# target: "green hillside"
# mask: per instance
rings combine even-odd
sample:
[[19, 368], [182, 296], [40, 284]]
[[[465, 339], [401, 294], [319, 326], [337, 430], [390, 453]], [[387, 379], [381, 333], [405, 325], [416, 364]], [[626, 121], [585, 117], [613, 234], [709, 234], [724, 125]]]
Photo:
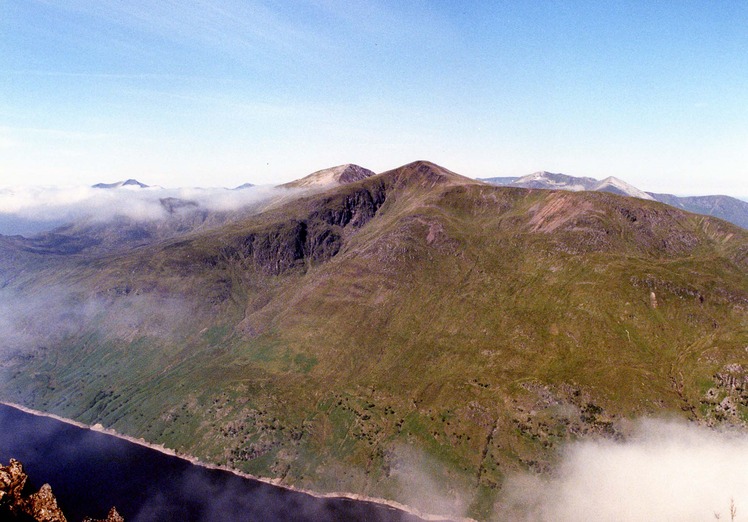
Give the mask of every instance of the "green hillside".
[[[504, 476], [515, 470], [550, 471], [561, 443], [583, 437], [626, 437], [628, 421], [641, 416], [676, 415], [707, 424], [747, 425], [748, 405], [748, 232], [735, 226], [653, 202], [600, 193], [514, 189], [483, 184], [422, 161], [416, 163], [293, 201], [214, 229], [98, 256], [43, 255], [0, 244], [25, 264], [4, 267], [4, 295], [46, 301], [24, 316], [26, 337], [41, 331], [48, 337], [32, 342], [6, 342], [9, 355], [0, 367], [0, 398], [88, 423], [96, 423], [244, 471], [319, 491], [347, 491], [399, 500], [429, 512], [489, 516]], [[42, 328], [51, 318], [65, 323], [65, 328]]]

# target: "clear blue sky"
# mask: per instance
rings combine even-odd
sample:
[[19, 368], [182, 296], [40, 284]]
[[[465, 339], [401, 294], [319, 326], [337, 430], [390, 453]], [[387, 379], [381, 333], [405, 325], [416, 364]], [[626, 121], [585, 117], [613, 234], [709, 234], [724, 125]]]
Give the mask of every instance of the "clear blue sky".
[[318, 169], [352, 161], [378, 172], [417, 159], [427, 159], [471, 177], [524, 175], [541, 169], [601, 179], [612, 174], [646, 190], [691, 194], [720, 193], [748, 196], [748, 1], [499, 1], [473, 2], [429, 1], [367, 2], [318, 0], [278, 2], [246, 1], [64, 1], [0, 0], [0, 184], [88, 184], [134, 177], [148, 184], [218, 186], [288, 181]]

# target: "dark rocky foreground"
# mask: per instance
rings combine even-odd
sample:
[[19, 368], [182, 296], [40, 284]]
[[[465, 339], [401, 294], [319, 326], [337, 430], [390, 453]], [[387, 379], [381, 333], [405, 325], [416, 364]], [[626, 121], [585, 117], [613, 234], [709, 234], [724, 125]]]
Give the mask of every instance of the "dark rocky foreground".
[[[66, 522], [67, 519], [60, 508], [49, 484], [44, 484], [37, 492], [29, 493], [27, 485], [28, 477], [24, 471], [21, 462], [11, 458], [8, 466], [0, 466], [0, 520], [15, 521], [60, 522]], [[113, 506], [106, 517], [100, 521], [86, 517], [83, 522], [124, 522], [124, 518], [120, 516]]]

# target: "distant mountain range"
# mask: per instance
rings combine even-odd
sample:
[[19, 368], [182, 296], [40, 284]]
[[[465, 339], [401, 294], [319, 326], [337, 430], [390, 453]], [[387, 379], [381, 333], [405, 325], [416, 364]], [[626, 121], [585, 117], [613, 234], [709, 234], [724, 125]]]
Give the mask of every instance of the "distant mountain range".
[[695, 213], [714, 216], [748, 229], [748, 202], [732, 197], [723, 195], [714, 195], [683, 197], [667, 194], [662, 194], [643, 191], [626, 182], [614, 177], [609, 177], [600, 181], [590, 177], [577, 177], [563, 174], [542, 171], [521, 177], [503, 177], [481, 178], [482, 181], [502, 186], [522, 188], [579, 191], [602, 191], [637, 198], [657, 201]]
[[[535, 189], [606, 192], [641, 199], [657, 201], [698, 214], [711, 215], [748, 229], [748, 202], [733, 197], [722, 195], [712, 195], [684, 197], [668, 194], [646, 192], [616, 177], [610, 177], [600, 180], [589, 177], [579, 177], [558, 173], [541, 171], [520, 177], [503, 177], [479, 178], [479, 180], [496, 185], [520, 188]], [[325, 188], [339, 184], [355, 181], [374, 175], [374, 171], [352, 164], [346, 164], [317, 171], [303, 178], [281, 185], [290, 188]], [[100, 183], [92, 186], [96, 188], [110, 188], [133, 187], [148, 188], [149, 186], [134, 179], [112, 183]], [[235, 190], [253, 187], [251, 182], [238, 186]]]
[[[153, 188], [146, 184], [142, 183], [135, 179], [128, 179], [128, 180], [111, 183], [99, 183], [92, 185], [92, 188], [103, 189], [132, 188]], [[233, 190], [240, 190], [256, 186], [251, 183], [245, 183], [234, 188]], [[155, 188], [162, 188], [160, 187], [152, 187]]]

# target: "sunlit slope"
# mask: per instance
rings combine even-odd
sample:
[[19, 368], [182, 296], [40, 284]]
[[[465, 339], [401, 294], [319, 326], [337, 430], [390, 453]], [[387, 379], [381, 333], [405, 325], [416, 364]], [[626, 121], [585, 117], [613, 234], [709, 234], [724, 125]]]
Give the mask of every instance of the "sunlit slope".
[[406, 485], [413, 458], [426, 463], [424, 472], [464, 501], [473, 515], [485, 514], [506, 473], [516, 469], [548, 470], [559, 443], [580, 436], [626, 436], [626, 418], [667, 413], [709, 423], [744, 424], [748, 417], [748, 352], [748, 234], [736, 226], [652, 202], [593, 192], [578, 193], [502, 188], [476, 182], [424, 161], [338, 187], [217, 229], [112, 257], [87, 260], [68, 271], [43, 271], [44, 284], [75, 285], [77, 302], [96, 298], [96, 312], [53, 344], [20, 355], [3, 366], [2, 397], [88, 422], [97, 422], [214, 461], [307, 487], [382, 495], [415, 504]]

